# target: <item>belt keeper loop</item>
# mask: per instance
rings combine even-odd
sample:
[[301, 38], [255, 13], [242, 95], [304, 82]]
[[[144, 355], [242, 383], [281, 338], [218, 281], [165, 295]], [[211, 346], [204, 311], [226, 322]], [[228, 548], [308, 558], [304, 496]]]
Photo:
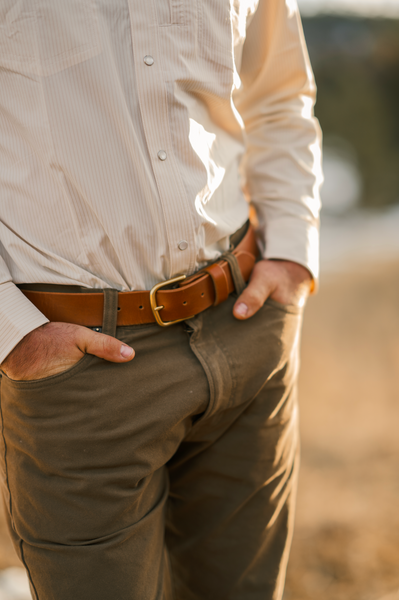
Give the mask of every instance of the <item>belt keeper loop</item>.
[[229, 265], [236, 293], [239, 295], [243, 292], [246, 286], [246, 283], [242, 275], [236, 256], [232, 252], [228, 252], [223, 254], [221, 258], [223, 258]]
[[211, 277], [214, 289], [215, 295], [215, 300], [212, 306], [216, 306], [223, 302], [227, 299], [229, 295], [229, 291], [228, 280], [225, 273], [223, 269], [220, 265], [219, 261], [204, 268], [203, 271], [207, 272]]
[[118, 310], [118, 290], [114, 289], [107, 289], [107, 288], [103, 290], [104, 297], [103, 316], [103, 320], [102, 333], [115, 337], [116, 333], [117, 320]]

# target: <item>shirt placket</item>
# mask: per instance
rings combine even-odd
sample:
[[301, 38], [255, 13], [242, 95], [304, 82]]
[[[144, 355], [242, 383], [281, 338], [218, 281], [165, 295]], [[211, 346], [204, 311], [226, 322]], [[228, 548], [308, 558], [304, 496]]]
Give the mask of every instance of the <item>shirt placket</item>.
[[196, 253], [194, 230], [191, 213], [191, 209], [173, 150], [167, 99], [167, 92], [163, 77], [161, 62], [161, 50], [155, 8], [151, 0], [129, 0], [129, 6], [133, 45], [134, 62], [138, 87], [138, 95], [143, 125], [152, 166], [161, 202], [168, 240], [170, 263], [170, 277], [194, 271]]

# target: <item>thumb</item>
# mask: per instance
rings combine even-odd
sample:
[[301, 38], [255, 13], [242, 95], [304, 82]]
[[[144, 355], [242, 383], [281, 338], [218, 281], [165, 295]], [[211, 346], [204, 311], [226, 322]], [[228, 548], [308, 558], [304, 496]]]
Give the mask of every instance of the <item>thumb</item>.
[[100, 333], [95, 332], [89, 329], [83, 328], [79, 329], [76, 341], [77, 345], [83, 352], [97, 356], [111, 362], [126, 362], [132, 359], [135, 354], [133, 348], [122, 343], [114, 337]]
[[248, 319], [256, 313], [263, 305], [266, 300], [274, 290], [274, 286], [271, 281], [271, 278], [267, 277], [263, 263], [265, 261], [261, 261], [256, 264], [252, 273], [250, 281], [246, 288], [238, 298], [233, 309], [233, 314], [237, 319], [242, 320]]

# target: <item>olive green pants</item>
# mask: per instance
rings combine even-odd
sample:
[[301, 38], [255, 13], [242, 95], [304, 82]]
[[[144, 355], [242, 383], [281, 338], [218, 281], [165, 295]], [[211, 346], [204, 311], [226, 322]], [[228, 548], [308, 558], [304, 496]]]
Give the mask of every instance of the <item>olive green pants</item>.
[[[254, 317], [242, 323], [232, 317], [234, 296], [189, 321], [164, 329], [154, 324], [117, 328], [116, 337], [134, 347], [137, 355], [131, 363], [112, 364], [89, 354], [66, 372], [37, 381], [13, 381], [3, 375], [1, 381], [1, 470], [11, 535], [30, 579], [33, 598], [40, 600], [273, 600], [281, 599], [292, 533], [298, 461], [296, 386], [301, 311], [269, 300]], [[113, 334], [111, 324], [103, 332]]]

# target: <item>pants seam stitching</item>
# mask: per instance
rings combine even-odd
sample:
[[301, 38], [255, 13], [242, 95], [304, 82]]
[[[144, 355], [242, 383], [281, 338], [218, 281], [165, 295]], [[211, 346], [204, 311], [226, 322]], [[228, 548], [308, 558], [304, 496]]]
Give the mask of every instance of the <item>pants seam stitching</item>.
[[29, 579], [37, 600], [39, 600], [39, 598], [35, 585], [34, 585], [30, 570], [26, 562], [25, 555], [23, 549], [23, 541], [24, 540], [20, 539], [20, 546], [21, 558], [27, 572]]
[[221, 349], [228, 365], [231, 384], [230, 396], [230, 400], [229, 405], [230, 406], [235, 392], [237, 387], [237, 383], [235, 375], [236, 370], [236, 366], [228, 350], [218, 334], [215, 331], [211, 333], [215, 339], [216, 339], [220, 349]]
[[175, 579], [174, 568], [173, 570], [172, 564], [169, 553], [169, 551], [167, 548], [167, 556], [169, 565], [170, 577], [171, 584], [172, 600], [177, 600], [176, 586]]
[[7, 446], [4, 431], [4, 420], [1, 400], [0, 403], [0, 415], [2, 423], [1, 430], [1, 434], [3, 439], [4, 445], [4, 461], [5, 467], [6, 483], [9, 495], [9, 511], [14, 531], [15, 531], [15, 525], [13, 517], [12, 502], [11, 492], [9, 484], [8, 468], [7, 457]]
[[208, 408], [205, 412], [208, 417], [213, 414], [214, 409], [216, 404], [216, 392], [214, 379], [212, 374], [202, 353], [199, 348], [195, 346], [195, 340], [192, 340], [192, 343], [190, 343], [190, 347], [197, 358], [201, 365], [204, 370], [206, 377], [208, 381], [210, 392], [210, 399]]
[[4, 432], [4, 419], [1, 400], [0, 401], [0, 415], [2, 424], [1, 429], [1, 434], [3, 439], [4, 445], [4, 458], [6, 481], [6, 485], [8, 490], [9, 496], [9, 510], [12, 527], [19, 540], [20, 551], [22, 563], [24, 564], [26, 570], [32, 587], [36, 596], [37, 600], [39, 599], [35, 586], [33, 582], [31, 574], [26, 562], [23, 549], [23, 542], [16, 529], [15, 523], [13, 515], [12, 498], [10, 486], [9, 481], [8, 466], [7, 457], [7, 445]]

